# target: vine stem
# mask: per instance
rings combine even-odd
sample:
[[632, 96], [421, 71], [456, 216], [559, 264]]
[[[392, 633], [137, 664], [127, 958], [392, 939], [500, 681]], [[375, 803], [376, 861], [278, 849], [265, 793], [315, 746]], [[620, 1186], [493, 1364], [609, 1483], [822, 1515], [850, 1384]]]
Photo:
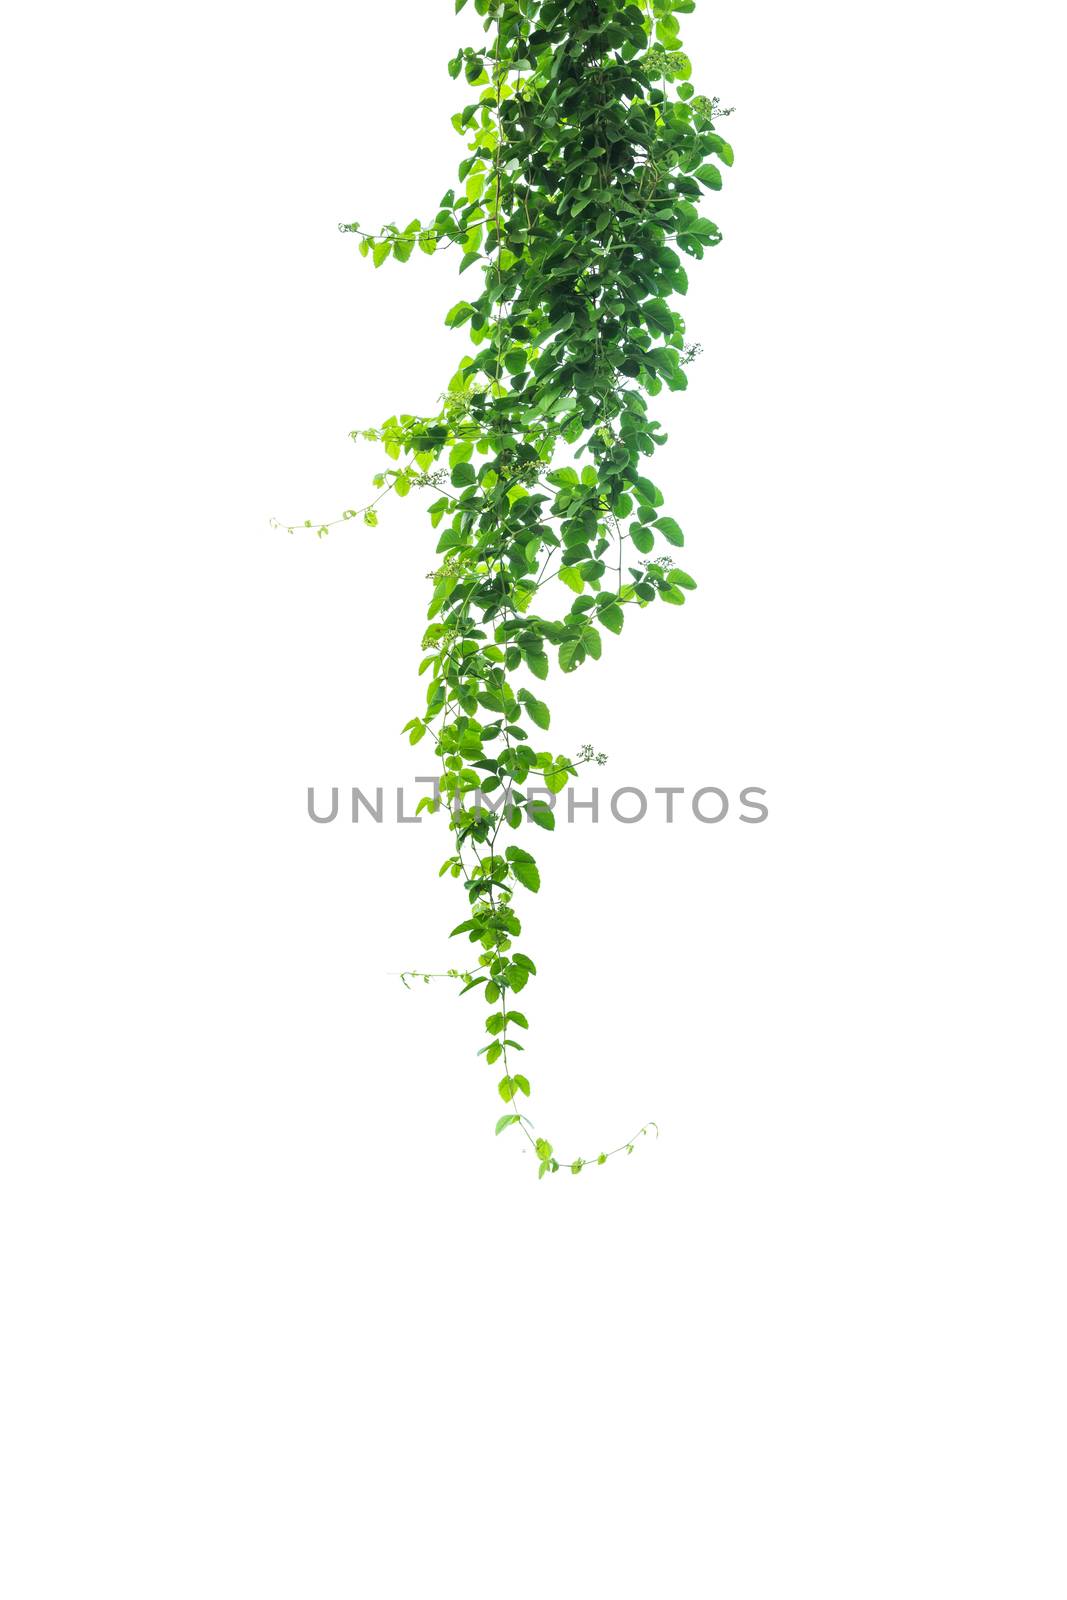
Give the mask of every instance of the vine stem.
[[[496, 138], [494, 152], [494, 206], [492, 222], [495, 234], [496, 265], [499, 279], [503, 241], [501, 218], [501, 157], [503, 142], [502, 105], [503, 96], [502, 49], [502, 25], [505, 7], [497, 13], [494, 59], [494, 79], [496, 90]], [[509, 775], [498, 822], [489, 839], [487, 889], [489, 903], [495, 912], [498, 908], [497, 895], [499, 886], [496, 874], [497, 862], [503, 859], [496, 854], [497, 839], [510, 805], [514, 779]], [[509, 1037], [509, 987], [501, 987], [500, 1003], [501, 1027], [497, 1041], [509, 1084], [513, 1076], [508, 1053], [512, 1046]], [[495, 393], [501, 390], [503, 357], [502, 336], [503, 302], [498, 298], [494, 321]], [[623, 1144], [595, 1158], [595, 1164], [603, 1164], [624, 1151], [632, 1151], [637, 1139], [647, 1134], [648, 1127], [659, 1127], [650, 1122]], [[540, 1156], [539, 1142], [535, 1137], [536, 1127], [524, 1113], [511, 1111], [531, 1147]], [[576, 1172], [593, 1163], [579, 1156], [565, 1162], [554, 1156], [549, 1148], [556, 1170], [565, 1166]], [[412, 972], [399, 974], [406, 987], [409, 976], [429, 981], [439, 977], [459, 980], [460, 974], [426, 974]], [[505, 619], [509, 611], [502, 556], [497, 558], [497, 572], [500, 577]], [[619, 547], [619, 594], [621, 590], [623, 538], [617, 519], [613, 520]], [[508, 756], [513, 753], [508, 721], [504, 718], [502, 732]], [[457, 846], [458, 858], [469, 882], [472, 870], [463, 866], [464, 842], [461, 838]], [[485, 864], [473, 844], [474, 861], [484, 872]], [[550, 552], [538, 582], [539, 588], [552, 557]], [[547, 1158], [542, 1163], [541, 1171], [551, 1163]], [[512, 1090], [512, 1106], [519, 1089]], [[469, 597], [464, 603], [464, 615], [469, 604]], [[516, 621], [515, 612], [511, 608], [511, 618]]]

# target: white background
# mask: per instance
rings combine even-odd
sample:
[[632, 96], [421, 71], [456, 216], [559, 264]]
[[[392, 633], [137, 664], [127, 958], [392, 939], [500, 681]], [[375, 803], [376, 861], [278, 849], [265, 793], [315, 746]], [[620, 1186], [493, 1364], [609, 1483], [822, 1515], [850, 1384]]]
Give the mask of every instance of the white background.
[[441, 324], [458, 291], [451, 257], [373, 272], [334, 225], [431, 215], [464, 152], [447, 119], [463, 98], [443, 64], [477, 24], [442, 0], [256, 6], [24, 6], [6, 22], [1, 103], [4, 145], [3, 1010], [0, 1580], [9, 1600], [531, 1596], [546, 1590], [756, 1600], [1064, 1596], [1065, 1415], [1062, 744], [1063, 157], [1051, 7], [958, 4], [702, 6], [684, 30], [701, 88], [731, 104], [737, 163], [713, 209], [727, 240], [693, 275], [689, 332], [705, 346], [688, 394], [664, 403], [672, 444], [656, 462], [701, 587], [689, 605], [634, 618], [598, 665], [546, 685], [559, 749], [591, 741], [612, 756], [601, 782], [767, 787], [768, 824], [578, 825], [537, 841], [545, 882], [523, 937], [542, 974], [527, 991], [532, 1112], [563, 1152], [593, 1153], [655, 1116], [664, 1136], [602, 1170], [539, 1184], [517, 1137], [493, 1138], [496, 1074], [479, 1060], [480, 1001], [400, 986], [402, 966], [447, 964], [463, 895], [434, 875], [448, 848], [441, 826], [312, 826], [306, 786], [396, 785], [428, 767], [397, 735], [423, 696], [415, 672], [434, 541], [416, 497], [321, 543], [268, 525], [363, 504], [378, 453], [345, 437], [401, 408], [430, 408], [465, 344]]

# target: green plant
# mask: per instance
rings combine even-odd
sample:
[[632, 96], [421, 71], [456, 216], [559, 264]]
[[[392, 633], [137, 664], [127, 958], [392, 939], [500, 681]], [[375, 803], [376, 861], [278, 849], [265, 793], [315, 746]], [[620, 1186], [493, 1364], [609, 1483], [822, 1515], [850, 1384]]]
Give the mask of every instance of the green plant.
[[[599, 759], [588, 745], [576, 759], [534, 746], [552, 719], [539, 690], [554, 658], [564, 675], [601, 658], [605, 635], [618, 636], [630, 614], [657, 601], [680, 607], [696, 582], [669, 555], [685, 538], [643, 465], [666, 440], [644, 397], [683, 388], [695, 353], [671, 299], [688, 291], [683, 256], [699, 259], [722, 235], [697, 209], [705, 191], [719, 189], [733, 151], [715, 129], [719, 102], [695, 93], [676, 17], [695, 8], [692, 0], [473, 0], [489, 39], [461, 50], [448, 67], [474, 94], [453, 120], [469, 151], [432, 222], [366, 232], [356, 223], [342, 225], [377, 266], [451, 248], [461, 251], [460, 274], [479, 268], [480, 288], [451, 307], [445, 322], [468, 331], [476, 353], [464, 355], [435, 415], [399, 415], [357, 436], [381, 442], [392, 464], [375, 478], [376, 498], [337, 519], [376, 525], [380, 500], [419, 487], [433, 492], [429, 515], [440, 535], [420, 673], [429, 675], [425, 707], [404, 728], [412, 744], [430, 736], [443, 765], [438, 796], [421, 806], [448, 809], [454, 849], [440, 870], [463, 882], [469, 913], [452, 932], [477, 948], [470, 969], [410, 976], [451, 978], [487, 1001], [485, 1059], [503, 1070], [497, 1092], [507, 1108], [496, 1129], [520, 1126], [536, 1151], [540, 1175], [585, 1167], [585, 1159], [562, 1162], [518, 1108], [531, 1089], [520, 1064], [527, 1019], [516, 1002], [538, 969], [515, 944], [521, 933], [515, 898], [541, 889], [538, 861], [501, 831], [555, 826], [548, 803], [530, 798], [529, 784], [559, 794], [581, 765]], [[549, 596], [561, 598], [566, 610], [543, 614]], [[591, 1164], [635, 1146], [632, 1138]]]

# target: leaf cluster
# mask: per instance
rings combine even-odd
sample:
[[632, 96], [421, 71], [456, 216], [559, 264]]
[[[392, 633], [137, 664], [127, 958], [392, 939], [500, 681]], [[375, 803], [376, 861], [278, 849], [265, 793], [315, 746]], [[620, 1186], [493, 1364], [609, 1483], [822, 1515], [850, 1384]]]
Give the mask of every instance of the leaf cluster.
[[[719, 244], [721, 233], [701, 209], [734, 157], [716, 128], [717, 102], [696, 93], [678, 19], [695, 8], [689, 0], [472, 0], [486, 39], [459, 50], [448, 70], [469, 92], [452, 121], [467, 151], [432, 220], [360, 235], [360, 250], [378, 266], [453, 247], [476, 282], [444, 318], [468, 343], [434, 415], [394, 415], [374, 432], [393, 464], [376, 481], [383, 492], [431, 488], [429, 515], [438, 537], [424, 645], [425, 702], [405, 730], [413, 744], [430, 737], [442, 764], [441, 795], [456, 840], [443, 870], [464, 883], [469, 914], [452, 932], [477, 948], [462, 993], [479, 990], [489, 1007], [482, 1055], [505, 1068], [497, 1091], [510, 1108], [531, 1093], [528, 1078], [514, 1068], [528, 1020], [512, 1004], [537, 971], [516, 945], [521, 933], [516, 891], [539, 892], [542, 874], [533, 853], [505, 840], [526, 825], [552, 830], [551, 805], [526, 793], [530, 783], [557, 794], [581, 764], [536, 745], [553, 720], [542, 686], [554, 670], [566, 675], [602, 658], [607, 638], [622, 634], [628, 616], [658, 601], [681, 607], [696, 581], [665, 557], [686, 540], [652, 474], [652, 459], [667, 440], [648, 403], [664, 390], [684, 391], [692, 352], [678, 303], [689, 289], [688, 264]], [[512, 1108], [496, 1127], [521, 1126], [534, 1147], [541, 1175], [561, 1169], [551, 1146]]]

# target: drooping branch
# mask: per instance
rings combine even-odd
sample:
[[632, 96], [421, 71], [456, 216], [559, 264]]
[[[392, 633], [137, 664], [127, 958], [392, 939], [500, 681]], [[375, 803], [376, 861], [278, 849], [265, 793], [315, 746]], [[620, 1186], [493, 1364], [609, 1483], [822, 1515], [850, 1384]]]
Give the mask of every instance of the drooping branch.
[[538, 969], [519, 948], [518, 897], [541, 890], [541, 872], [532, 851], [508, 841], [523, 827], [554, 828], [553, 810], [528, 792], [531, 781], [556, 796], [594, 754], [589, 746], [577, 761], [533, 744], [551, 725], [551, 711], [536, 691], [555, 663], [564, 676], [602, 658], [606, 638], [622, 634], [628, 616], [658, 601], [680, 607], [697, 583], [667, 554], [685, 541], [645, 465], [667, 441], [646, 403], [665, 389], [684, 391], [698, 346], [686, 343], [684, 321], [671, 302], [688, 291], [684, 257], [700, 260], [722, 235], [698, 209], [706, 193], [719, 189], [733, 153], [714, 125], [726, 111], [695, 91], [677, 20], [693, 0], [473, 0], [488, 40], [461, 50], [448, 67], [477, 94], [452, 119], [469, 150], [432, 221], [370, 231], [342, 223], [376, 267], [446, 248], [461, 250], [460, 274], [477, 266], [482, 284], [448, 311], [447, 326], [466, 329], [475, 353], [463, 356], [434, 415], [396, 415], [365, 435], [383, 444], [392, 465], [375, 478], [376, 497], [330, 522], [302, 524], [323, 536], [340, 523], [357, 519], [374, 526], [384, 497], [429, 489], [431, 522], [439, 536], [421, 673], [429, 675], [425, 704], [404, 729], [413, 745], [429, 735], [441, 762], [439, 805], [453, 834], [453, 852], [440, 870], [464, 884], [468, 914], [451, 935], [468, 938], [475, 960], [440, 974], [403, 973], [402, 978], [454, 979], [486, 1001], [484, 1057], [503, 1072], [496, 1089], [507, 1108], [496, 1129], [518, 1126], [536, 1151], [540, 1175], [600, 1163], [634, 1147], [634, 1138], [596, 1157], [562, 1162], [517, 1106], [532, 1093], [521, 1063], [528, 1020], [515, 1003]]

